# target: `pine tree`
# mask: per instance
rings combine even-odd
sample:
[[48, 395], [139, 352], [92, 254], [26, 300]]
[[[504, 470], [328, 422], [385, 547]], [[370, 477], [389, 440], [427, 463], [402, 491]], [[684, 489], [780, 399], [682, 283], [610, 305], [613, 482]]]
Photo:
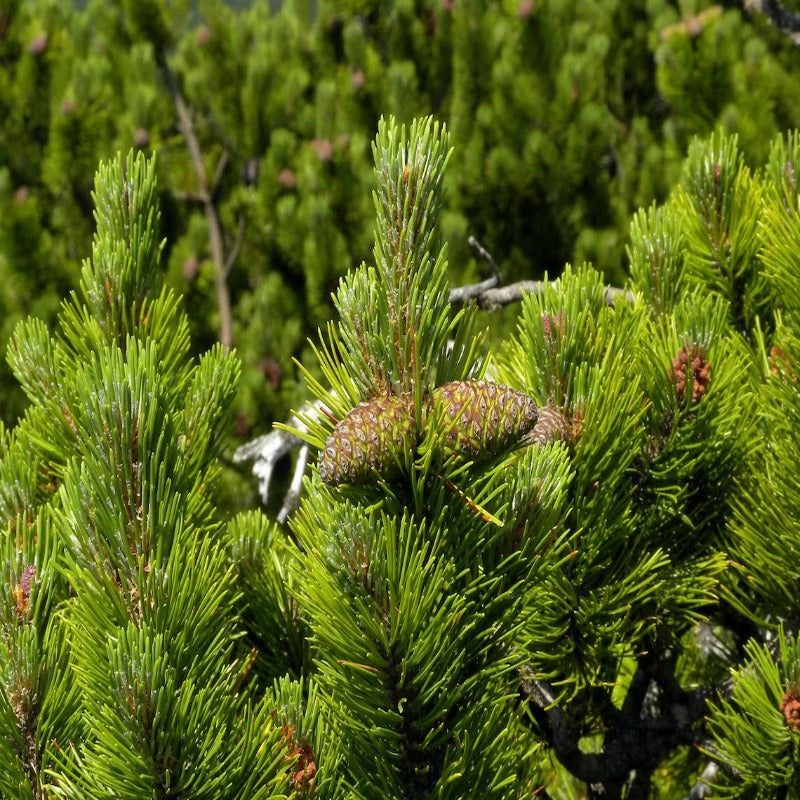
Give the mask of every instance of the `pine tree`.
[[692, 141], [680, 185], [666, 202], [638, 212], [630, 225], [630, 291], [609, 297], [602, 275], [589, 264], [573, 265], [523, 298], [516, 332], [500, 347], [492, 346], [476, 310], [451, 305], [442, 227], [450, 139], [446, 127], [424, 117], [406, 127], [392, 118], [381, 120], [376, 137], [373, 258], [341, 280], [333, 302], [338, 315], [310, 348], [318, 362], [303, 373], [320, 410], [304, 414], [301, 435], [319, 454], [287, 532], [253, 510], [228, 519], [218, 504], [220, 449], [240, 370], [236, 355], [219, 345], [195, 359], [181, 302], [164, 281], [154, 162], [139, 155], [104, 163], [95, 183], [96, 234], [77, 289], [62, 305], [54, 333], [33, 317], [16, 325], [7, 359], [30, 404], [19, 425], [3, 432], [0, 456], [3, 574], [0, 596], [0, 793], [10, 797], [295, 797], [358, 798], [681, 797], [707, 783], [720, 796], [779, 798], [797, 794], [800, 703], [795, 554], [798, 335], [799, 133], [776, 138], [764, 169], [750, 170], [734, 136]]
[[242, 595], [230, 560], [235, 542], [254, 542], [264, 529], [256, 515], [236, 521], [229, 530], [215, 507], [216, 455], [240, 369], [237, 360], [218, 346], [197, 360], [191, 358], [187, 320], [174, 293], [163, 286], [154, 164], [140, 155], [100, 166], [94, 193], [97, 229], [90, 259], [84, 262], [80, 287], [63, 305], [55, 335], [34, 318], [19, 323], [9, 346], [9, 362], [31, 403], [19, 426], [3, 434], [0, 504], [4, 521], [0, 665], [0, 791], [4, 797], [276, 797], [288, 792], [300, 757], [291, 734], [277, 715], [275, 703], [253, 693], [247, 678], [256, 656], [243, 647]]
[[[374, 147], [377, 177], [374, 266], [363, 265], [342, 283], [334, 301], [340, 316], [316, 348], [325, 382], [307, 377], [322, 413], [306, 415], [303, 436], [321, 455], [291, 529], [300, 545], [297, 593], [309, 629], [319, 691], [347, 783], [357, 797], [516, 797], [566, 793], [582, 785], [591, 797], [684, 796], [693, 785], [773, 798], [794, 791], [799, 669], [794, 642], [776, 627], [795, 629], [791, 528], [779, 521], [792, 510], [795, 380], [791, 311], [796, 264], [796, 135], [776, 140], [767, 171], [751, 173], [730, 136], [692, 142], [679, 189], [667, 203], [639, 212], [631, 225], [631, 294], [610, 303], [600, 274], [588, 265], [572, 268], [523, 299], [518, 332], [500, 351], [488, 356], [470, 329], [470, 313], [454, 314], [447, 304], [443, 254], [435, 235], [448, 139], [444, 130], [424, 119], [407, 130], [383, 121]], [[495, 401], [514, 397], [512, 422]]]

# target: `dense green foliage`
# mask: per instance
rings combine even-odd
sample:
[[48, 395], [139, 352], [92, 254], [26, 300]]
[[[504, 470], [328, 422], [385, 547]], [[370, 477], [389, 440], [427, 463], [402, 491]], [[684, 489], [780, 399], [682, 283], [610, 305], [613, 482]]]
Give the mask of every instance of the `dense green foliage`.
[[[451, 277], [458, 282], [475, 278], [479, 270], [466, 244], [475, 234], [502, 265], [504, 280], [557, 274], [565, 262], [593, 261], [617, 285], [625, 278], [624, 245], [629, 215], [638, 207], [664, 198], [675, 183], [691, 134], [709, 134], [718, 125], [737, 133], [744, 154], [761, 164], [774, 133], [800, 124], [800, 92], [792, 44], [756, 16], [752, 19], [732, 4], [684, 3], [679, 13], [669, 0], [526, 0], [487, 4], [478, 0], [402, 2], [285, 2], [275, 14], [264, 0], [237, 11], [220, 2], [91, 0], [75, 5], [54, 0], [10, 0], [0, 13], [0, 335], [5, 342], [18, 318], [32, 311], [51, 324], [61, 298], [74, 284], [91, 236], [91, 177], [99, 160], [131, 147], [157, 154], [170, 286], [185, 294], [195, 353], [221, 338], [236, 345], [244, 366], [236, 414], [238, 430], [263, 429], [303, 395], [291, 357], [313, 364], [304, 338], [330, 315], [330, 294], [345, 271], [369, 255], [373, 179], [368, 146], [381, 113], [403, 120], [432, 111], [448, 125], [455, 147], [441, 225], [449, 244]], [[7, 373], [0, 375], [3, 419], [13, 421], [25, 404]]]
[[163, 275], [154, 163], [140, 154], [100, 166], [94, 194], [96, 234], [77, 289], [62, 305], [54, 334], [35, 317], [16, 324], [7, 359], [30, 404], [19, 424], [2, 434], [0, 510], [3, 517], [0, 606], [0, 791], [4, 797], [382, 798], [684, 797], [702, 779], [716, 796], [795, 797], [800, 785], [800, 650], [794, 637], [800, 616], [796, 587], [800, 334], [800, 133], [776, 138], [764, 168], [751, 172], [732, 137], [692, 141], [679, 186], [666, 202], [638, 212], [630, 225], [630, 291], [609, 300], [600, 273], [584, 263], [523, 298], [517, 332], [498, 349], [479, 334], [478, 311], [449, 304], [446, 252], [440, 229], [450, 134], [427, 118], [406, 128], [381, 120], [373, 149], [377, 182], [373, 257], [341, 281], [334, 300], [338, 316], [313, 347], [318, 364], [304, 375], [322, 410], [307, 412], [303, 437], [321, 454], [305, 482], [302, 503], [285, 531], [254, 510], [227, 519], [218, 504], [219, 453], [239, 376], [239, 360], [220, 346], [192, 358], [188, 317]]

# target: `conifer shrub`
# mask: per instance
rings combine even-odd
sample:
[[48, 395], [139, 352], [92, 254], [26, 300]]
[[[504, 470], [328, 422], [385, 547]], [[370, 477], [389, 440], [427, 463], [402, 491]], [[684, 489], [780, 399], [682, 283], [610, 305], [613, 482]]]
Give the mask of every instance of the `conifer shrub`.
[[569, 267], [522, 300], [517, 331], [500, 347], [491, 347], [477, 309], [451, 305], [441, 218], [450, 142], [446, 127], [424, 117], [406, 126], [382, 119], [373, 147], [376, 179], [373, 258], [342, 279], [334, 300], [337, 316], [311, 345], [318, 363], [304, 375], [320, 411], [305, 413], [302, 435], [319, 453], [304, 484], [302, 503], [284, 530], [253, 509], [230, 518], [218, 504], [220, 445], [239, 375], [238, 357], [218, 346], [194, 358], [182, 303], [164, 281], [154, 162], [139, 155], [102, 164], [94, 194], [97, 231], [78, 286], [61, 307], [55, 332], [33, 317], [16, 325], [7, 360], [30, 402], [18, 426], [3, 431], [0, 484], [3, 523], [0, 604], [0, 793], [9, 797], [408, 798], [726, 796], [778, 798], [797, 794], [800, 703], [797, 579], [798, 282], [800, 134], [778, 137], [763, 171], [749, 170], [733, 137], [692, 142], [680, 186], [666, 203], [641, 210], [631, 220], [629, 292], [609, 295], [601, 274], [587, 264]]
[[[740, 149], [754, 164], [763, 163], [775, 133], [800, 125], [796, 55], [790, 40], [740, 4], [659, 0], [525, 0], [486, 4], [475, 0], [400, 2], [222, 2], [8, 0], [0, 11], [0, 333], [4, 345], [18, 320], [31, 313], [53, 324], [61, 297], [74, 287], [91, 240], [91, 180], [97, 163], [129, 148], [157, 154], [168, 284], [184, 295], [195, 355], [219, 340], [236, 346], [243, 364], [232, 434], [261, 433], [303, 399], [303, 386], [292, 358], [314, 365], [305, 337], [332, 314], [330, 296], [349, 267], [369, 257], [373, 178], [369, 145], [381, 113], [409, 123], [415, 115], [433, 113], [448, 125], [455, 147], [440, 226], [449, 243], [451, 281], [472, 282], [484, 268], [467, 244], [472, 234], [494, 255], [506, 281], [557, 275], [565, 262], [602, 264], [608, 281], [619, 286], [626, 278], [625, 244], [629, 217], [637, 207], [665, 199], [677, 180], [690, 139], [720, 129], [739, 134]], [[25, 399], [7, 370], [0, 369], [0, 417], [12, 424], [24, 409]]]

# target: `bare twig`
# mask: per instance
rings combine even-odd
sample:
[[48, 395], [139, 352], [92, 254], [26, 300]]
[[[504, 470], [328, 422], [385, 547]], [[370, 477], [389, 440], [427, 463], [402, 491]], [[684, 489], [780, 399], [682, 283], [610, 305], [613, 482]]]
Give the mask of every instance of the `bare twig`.
[[285, 523], [291, 513], [298, 507], [309, 453], [309, 445], [304, 442], [299, 451], [292, 480], [290, 487], [285, 496], [283, 505], [278, 514], [277, 521], [282, 524]]
[[489, 290], [496, 288], [499, 281], [497, 275], [476, 284], [453, 288], [450, 292], [449, 297], [449, 303], [458, 305], [464, 304], [474, 299], [478, 300], [483, 295]]
[[203, 204], [203, 197], [195, 192], [190, 192], [182, 190], [174, 190], [171, 195], [178, 200], [199, 204]]
[[227, 350], [233, 346], [231, 301], [227, 281], [226, 259], [225, 257], [221, 224], [213, 196], [221, 178], [228, 159], [226, 150], [221, 156], [213, 182], [209, 185], [200, 144], [195, 129], [191, 113], [175, 76], [164, 59], [162, 68], [169, 91], [172, 95], [178, 117], [178, 123], [186, 144], [198, 186], [198, 195], [203, 205], [209, 232], [209, 246], [215, 270], [215, 287], [220, 319], [219, 341]]
[[235, 450], [232, 459], [234, 464], [240, 464], [253, 461], [252, 473], [258, 480], [262, 504], [268, 504], [270, 486], [275, 466], [280, 459], [295, 449], [302, 447], [303, 443], [299, 438], [281, 429], [276, 429], [268, 433], [246, 443]]
[[478, 256], [490, 266], [493, 276], [499, 281], [501, 278], [501, 273], [493, 257], [473, 235], [468, 238], [468, 245], [475, 250]]
[[240, 253], [243, 242], [245, 226], [245, 219], [243, 214], [240, 214], [238, 218], [237, 232], [235, 241], [227, 256], [224, 267], [224, 274], [226, 279], [231, 269], [237, 260]]
[[210, 187], [210, 193], [212, 197], [215, 195], [223, 175], [229, 159], [229, 152], [225, 148], [221, 154], [220, 158], [218, 162], [214, 177]]
[[[594, 695], [578, 696], [563, 708], [559, 703], [556, 693], [548, 683], [537, 679], [527, 670], [522, 670], [520, 691], [556, 757], [573, 775], [589, 784], [608, 787], [627, 782], [630, 797], [646, 797], [650, 776], [655, 765], [677, 746], [696, 743], [695, 723], [702, 718], [705, 709], [704, 692], [687, 692], [680, 688], [674, 675], [675, 658], [668, 655], [646, 654], [641, 658], [622, 708], [618, 709], [609, 703], [602, 705]], [[594, 707], [594, 713], [602, 712], [605, 734], [602, 752], [588, 753], [581, 749], [580, 741], [585, 732], [583, 726], [588, 707]], [[660, 697], [655, 704], [649, 698], [652, 693]]]

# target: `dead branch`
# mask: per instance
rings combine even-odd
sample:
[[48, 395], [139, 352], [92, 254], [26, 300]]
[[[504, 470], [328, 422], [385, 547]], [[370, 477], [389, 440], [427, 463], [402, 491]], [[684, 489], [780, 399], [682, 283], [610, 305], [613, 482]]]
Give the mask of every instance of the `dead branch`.
[[[272, 431], [238, 447], [233, 454], [233, 463], [237, 465], [253, 461], [252, 473], [258, 480], [261, 499], [263, 506], [268, 503], [270, 487], [275, 467], [279, 460], [295, 449], [300, 449], [291, 485], [284, 500], [282, 509], [279, 513], [279, 521], [283, 522], [296, 507], [299, 499], [308, 456], [308, 446], [304, 441], [287, 430], [277, 428]], [[309, 403], [302, 407], [300, 414], [306, 417], [318, 413], [319, 404]], [[308, 428], [296, 415], [289, 420], [288, 425], [301, 432]]]
[[710, 795], [713, 790], [713, 783], [720, 770], [719, 765], [713, 761], [709, 761], [701, 773], [698, 779], [684, 800], [703, 800]]
[[244, 214], [240, 214], [238, 218], [237, 231], [236, 237], [234, 243], [229, 252], [224, 265], [223, 273], [226, 278], [237, 260], [242, 248], [245, 226], [245, 221]]
[[480, 258], [488, 264], [491, 269], [493, 277], [496, 277], [498, 282], [501, 278], [501, 273], [493, 257], [473, 235], [468, 238], [468, 245], [475, 251], [479, 258]]
[[788, 35], [795, 44], [800, 44], [800, 14], [792, 12], [784, 8], [781, 0], [744, 0], [744, 8], [761, 13], [779, 30]]
[[[496, 286], [496, 278], [491, 278], [479, 283], [455, 288], [450, 291], [450, 302], [456, 304], [474, 301], [479, 308], [488, 311], [493, 311], [516, 302], [520, 302], [526, 294], [542, 294], [547, 284], [543, 281], [536, 281], [526, 280], [503, 286]], [[616, 287], [606, 287], [605, 294], [605, 300], [608, 305], [612, 305], [621, 297], [631, 304], [634, 300], [633, 293]]]
[[201, 149], [190, 110], [186, 102], [176, 77], [164, 59], [161, 64], [167, 86], [173, 98], [178, 118], [178, 124], [186, 144], [197, 184], [197, 195], [202, 203], [209, 231], [209, 246], [214, 267], [216, 295], [220, 318], [220, 343], [228, 350], [233, 344], [231, 299], [227, 283], [227, 274], [230, 269], [225, 253], [221, 223], [214, 198], [214, 194], [218, 186], [228, 160], [228, 153], [223, 149], [213, 181], [209, 184]]

